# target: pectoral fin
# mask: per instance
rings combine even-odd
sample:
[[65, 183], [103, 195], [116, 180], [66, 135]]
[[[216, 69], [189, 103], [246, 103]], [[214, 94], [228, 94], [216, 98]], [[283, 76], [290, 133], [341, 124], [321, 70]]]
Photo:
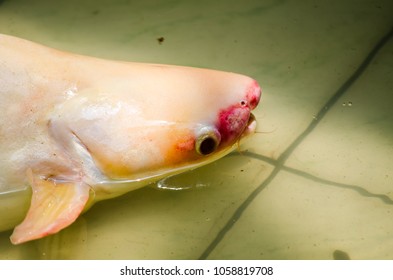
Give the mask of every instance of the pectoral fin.
[[45, 179], [35, 175], [31, 171], [27, 172], [32, 189], [32, 199], [30, 207], [24, 221], [16, 227], [10, 239], [13, 244], [18, 244], [43, 237], [47, 235], [55, 233], [66, 227], [75, 221], [84, 208], [89, 196], [90, 187], [82, 182], [57, 182], [54, 180]]

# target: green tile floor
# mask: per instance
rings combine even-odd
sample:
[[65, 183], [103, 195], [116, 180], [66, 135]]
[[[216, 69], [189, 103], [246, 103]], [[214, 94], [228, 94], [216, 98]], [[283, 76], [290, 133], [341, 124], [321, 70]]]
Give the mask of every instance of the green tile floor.
[[75, 224], [54, 236], [16, 246], [11, 245], [8, 239], [10, 231], [0, 233], [0, 259], [340, 259], [393, 259], [393, 60], [393, 1], [272, 1], [110, 1], [106, 0], [86, 1], [69, 0], [62, 3], [50, 1], [0, 0], [0, 32], [17, 36], [69, 51], [112, 59], [184, 65], [211, 68], [242, 73], [256, 78], [263, 88], [263, 98], [255, 114], [259, 122], [259, 132], [236, 152], [208, 166], [165, 182], [171, 186], [192, 186], [182, 191], [163, 190], [150, 186], [98, 204], [80, 218]]

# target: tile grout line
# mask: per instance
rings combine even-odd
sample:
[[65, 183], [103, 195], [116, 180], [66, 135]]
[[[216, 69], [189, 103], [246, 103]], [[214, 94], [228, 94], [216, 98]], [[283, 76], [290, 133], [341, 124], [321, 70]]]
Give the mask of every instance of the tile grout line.
[[369, 192], [368, 190], [359, 186], [355, 185], [346, 184], [328, 180], [318, 177], [306, 172], [300, 170], [285, 166], [281, 169], [291, 173], [304, 178], [310, 180], [324, 184], [329, 185], [333, 187], [337, 187], [343, 189], [348, 189], [356, 192], [360, 194], [361, 196], [366, 197], [378, 198], [379, 199], [386, 204], [393, 205], [393, 201], [389, 196], [381, 194], [377, 194]]
[[275, 178], [280, 169], [281, 168], [275, 167], [269, 176], [255, 189], [251, 193], [235, 211], [234, 213], [222, 229], [218, 233], [217, 235], [201, 255], [198, 259], [201, 260], [207, 259], [210, 254], [216, 247], [239, 219], [243, 213], [249, 205], [266, 186], [270, 184], [271, 181]]
[[347, 91], [357, 80], [363, 73], [380, 50], [391, 38], [393, 35], [393, 28], [386, 34], [386, 35], [382, 37], [372, 50], [369, 53], [357, 69], [332, 96], [325, 104], [318, 113], [313, 119], [307, 128], [294, 140], [280, 156], [277, 160], [281, 166], [287, 159], [297, 147], [313, 130], [320, 122], [326, 114], [331, 108]]
[[[371, 193], [366, 189], [357, 185], [352, 185], [329, 180], [325, 179], [295, 168], [290, 167], [283, 165], [281, 170], [291, 173], [300, 177], [327, 185], [344, 189], [349, 189], [354, 191], [365, 197], [370, 197], [377, 198], [381, 200], [386, 204], [393, 205], [393, 200], [389, 196], [381, 194]], [[250, 152], [243, 152], [243, 156], [244, 155], [257, 160], [263, 161], [274, 166], [277, 166], [277, 161], [273, 159], [269, 158], [265, 156]]]
[[279, 157], [276, 162], [277, 162], [276, 166], [267, 178], [255, 189], [251, 193], [235, 211], [231, 217], [208, 246], [202, 253], [198, 259], [202, 260], [207, 258], [211, 253], [223, 239], [225, 236], [231, 229], [258, 194], [269, 184], [284, 167], [284, 163], [292, 153], [306, 137], [310, 134], [340, 97], [342, 97], [346, 92], [363, 73], [380, 50], [391, 38], [393, 35], [393, 28], [391, 28], [389, 32], [381, 38], [355, 71], [342, 85], [323, 106], [315, 117], [308, 126], [287, 148]]

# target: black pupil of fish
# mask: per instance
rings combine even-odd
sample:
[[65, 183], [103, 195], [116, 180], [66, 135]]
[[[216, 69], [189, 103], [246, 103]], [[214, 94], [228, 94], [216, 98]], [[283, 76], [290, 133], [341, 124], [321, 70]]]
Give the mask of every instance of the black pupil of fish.
[[202, 155], [207, 155], [213, 152], [216, 148], [216, 141], [215, 139], [211, 137], [208, 137], [204, 139], [203, 140], [200, 144], [199, 150]]

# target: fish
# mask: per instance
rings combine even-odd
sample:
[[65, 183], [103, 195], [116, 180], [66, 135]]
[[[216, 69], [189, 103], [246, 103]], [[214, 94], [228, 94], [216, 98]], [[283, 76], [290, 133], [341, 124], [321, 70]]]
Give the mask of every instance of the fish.
[[96, 202], [116, 197], [167, 177], [191, 170], [210, 163], [233, 151], [241, 140], [255, 133], [257, 121], [251, 111], [257, 107], [261, 97], [261, 88], [255, 79], [237, 73], [183, 66], [154, 64], [103, 59], [63, 51], [20, 38], [2, 34], [0, 40], [0, 196], [12, 193], [28, 192], [29, 205], [25, 208], [20, 204], [23, 217], [10, 228], [14, 230], [10, 238], [11, 244], [19, 244], [54, 234], [69, 226]]

